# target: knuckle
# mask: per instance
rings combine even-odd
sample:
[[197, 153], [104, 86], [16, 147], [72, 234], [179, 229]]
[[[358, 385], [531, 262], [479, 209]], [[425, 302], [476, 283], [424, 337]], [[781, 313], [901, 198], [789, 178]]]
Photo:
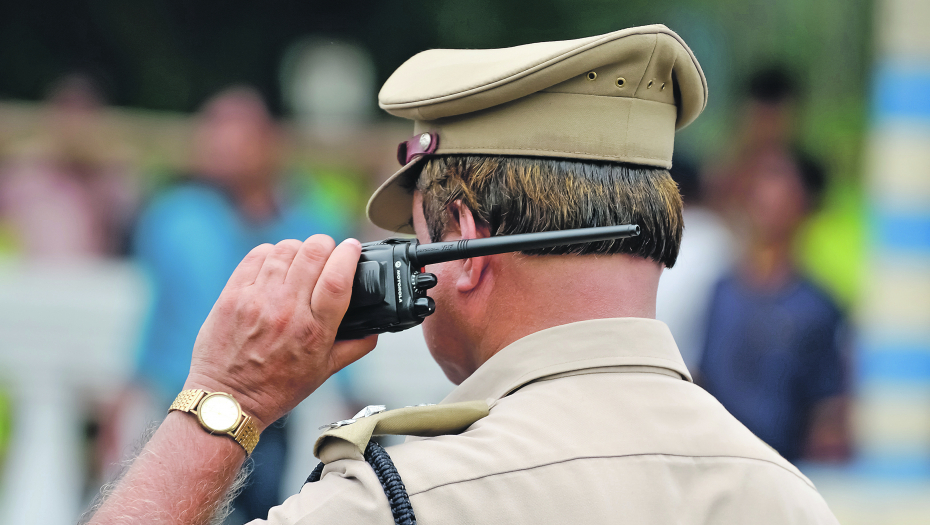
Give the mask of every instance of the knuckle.
[[294, 253], [299, 250], [303, 243], [300, 241], [293, 239], [286, 239], [279, 242], [275, 245], [275, 249], [277, 252], [288, 253]]
[[331, 336], [332, 330], [329, 329], [317, 320], [313, 320], [305, 325], [304, 337], [308, 344], [308, 346], [312, 348], [314, 344], [320, 341], [326, 340]]
[[320, 285], [324, 292], [332, 296], [341, 297], [351, 292], [351, 282], [344, 279], [329, 277], [330, 278], [320, 279]]
[[274, 245], [268, 243], [264, 243], [259, 245], [254, 248], [249, 252], [248, 256], [252, 257], [266, 255], [272, 250], [274, 249]]
[[219, 313], [225, 316], [233, 312], [237, 306], [239, 298], [237, 294], [225, 290], [219, 297], [215, 303], [215, 307]]
[[279, 261], [290, 259], [298, 252], [299, 246], [295, 247], [292, 240], [284, 240], [273, 246], [268, 255], [268, 260]]
[[244, 296], [239, 299], [237, 306], [237, 309], [240, 315], [247, 323], [252, 324], [262, 315], [263, 303], [256, 297], [250, 297]]
[[275, 332], [280, 333], [289, 329], [293, 323], [295, 314], [289, 303], [285, 297], [275, 297], [262, 312], [262, 323]]
[[274, 246], [268, 243], [264, 243], [253, 248], [245, 256], [240, 263], [240, 267], [244, 264], [257, 260], [264, 259], [272, 252]]
[[276, 333], [284, 332], [290, 324], [291, 320], [291, 316], [287, 312], [277, 309], [265, 309], [258, 314], [257, 319], [259, 324]]
[[307, 242], [311, 242], [313, 243], [320, 244], [328, 248], [330, 251], [335, 248], [336, 244], [334, 240], [329, 236], [325, 234], [315, 234], [308, 239]]
[[276, 333], [280, 333], [286, 331], [290, 327], [292, 319], [290, 313], [279, 311], [269, 313], [266, 317], [266, 322], [270, 329]]
[[[314, 236], [304, 243], [304, 249], [300, 250], [303, 256], [315, 262], [326, 260], [334, 248], [334, 244], [328, 236]], [[325, 242], [327, 238], [330, 242], [329, 243]], [[321, 237], [324, 239], [317, 239]]]

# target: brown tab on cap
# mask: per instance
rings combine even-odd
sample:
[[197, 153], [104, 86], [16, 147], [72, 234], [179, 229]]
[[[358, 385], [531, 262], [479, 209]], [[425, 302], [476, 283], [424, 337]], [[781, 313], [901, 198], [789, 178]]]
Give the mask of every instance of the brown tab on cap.
[[397, 159], [400, 165], [404, 166], [411, 162], [415, 158], [435, 152], [439, 145], [439, 137], [438, 133], [432, 132], [424, 132], [415, 135], [411, 138], [399, 144], [397, 150]]

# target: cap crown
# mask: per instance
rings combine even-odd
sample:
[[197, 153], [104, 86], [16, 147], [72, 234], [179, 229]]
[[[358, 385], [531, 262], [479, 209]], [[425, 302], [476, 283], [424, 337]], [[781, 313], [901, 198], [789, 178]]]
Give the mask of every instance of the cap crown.
[[[663, 82], [668, 88], [678, 83], [681, 95], [676, 128], [680, 129], [693, 121], [707, 104], [706, 81], [697, 59], [679, 36], [663, 25], [651, 25], [626, 29], [602, 35], [573, 40], [535, 43], [503, 49], [469, 50], [434, 49], [419, 53], [400, 66], [384, 85], [379, 95], [379, 105], [391, 114], [415, 120], [431, 120], [478, 111], [542, 91], [634, 98], [676, 104], [673, 89], [660, 89]], [[598, 76], [590, 81], [587, 74], [594, 70]], [[624, 86], [616, 86], [619, 78], [624, 79]]]
[[[707, 105], [707, 84], [699, 63], [682, 39], [664, 25], [649, 25], [576, 40], [537, 43], [502, 49], [476, 50], [430, 50], [419, 53], [400, 66], [385, 83], [379, 95], [379, 105], [391, 114], [414, 120], [415, 134], [429, 133], [432, 138], [428, 151], [418, 152], [436, 155], [472, 154], [551, 157], [621, 162], [664, 168], [671, 167], [675, 131], [691, 123]], [[377, 225], [390, 230], [409, 232], [412, 197], [399, 183], [401, 175], [424, 157], [414, 155], [406, 165], [375, 192], [368, 205], [369, 218]]]

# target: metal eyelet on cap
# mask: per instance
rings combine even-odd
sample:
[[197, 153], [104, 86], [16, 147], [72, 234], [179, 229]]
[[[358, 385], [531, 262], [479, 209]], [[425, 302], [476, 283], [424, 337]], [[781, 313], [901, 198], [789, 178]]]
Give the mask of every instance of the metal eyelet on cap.
[[616, 83], [617, 87], [622, 88], [625, 86], [626, 81], [623, 77], [619, 77], [616, 81]]
[[596, 79], [597, 77], [597, 73], [594, 71], [589, 71], [586, 76], [589, 81], [592, 81]]
[[663, 82], [660, 87], [660, 90], [664, 90], [666, 86], [666, 83]]
[[432, 139], [429, 133], [422, 133], [419, 138], [419, 142], [420, 146], [424, 149], [428, 149], [432, 141]]
[[647, 89], [651, 89], [651, 88], [653, 85], [653, 80], [650, 80], [647, 84]]

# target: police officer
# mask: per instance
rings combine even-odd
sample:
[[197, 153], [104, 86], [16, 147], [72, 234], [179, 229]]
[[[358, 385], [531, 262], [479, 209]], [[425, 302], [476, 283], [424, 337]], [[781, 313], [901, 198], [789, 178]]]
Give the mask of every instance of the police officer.
[[[414, 135], [399, 151], [403, 168], [374, 193], [368, 215], [380, 227], [416, 234], [421, 243], [613, 224], [639, 224], [643, 234], [634, 238], [453, 261], [428, 267], [440, 282], [431, 292], [437, 310], [423, 325], [431, 353], [457, 387], [440, 405], [381, 412], [378, 407], [333, 425], [317, 441], [315, 450], [323, 465], [301, 491], [270, 512], [268, 523], [591, 523], [836, 523], [835, 519], [808, 479], [743, 427], [691, 379], [667, 327], [654, 319], [656, 290], [662, 269], [675, 264], [682, 231], [680, 196], [669, 175], [674, 132], [694, 120], [707, 103], [706, 81], [696, 59], [681, 38], [657, 24], [571, 41], [540, 43], [499, 50], [432, 50], [418, 54], [395, 71], [378, 96], [383, 109], [414, 121]], [[188, 383], [161, 427], [115, 491], [94, 516], [93, 523], [164, 521], [195, 524], [211, 517], [261, 430], [301, 401], [334, 372], [373, 349], [374, 339], [333, 343], [336, 327], [348, 304], [352, 275], [361, 247], [352, 239], [337, 246], [327, 237], [257, 247], [238, 267], [198, 336]], [[386, 451], [397, 473], [371, 458], [370, 436], [388, 433], [418, 436]], [[398, 511], [398, 500], [406, 498], [410, 505]]]

